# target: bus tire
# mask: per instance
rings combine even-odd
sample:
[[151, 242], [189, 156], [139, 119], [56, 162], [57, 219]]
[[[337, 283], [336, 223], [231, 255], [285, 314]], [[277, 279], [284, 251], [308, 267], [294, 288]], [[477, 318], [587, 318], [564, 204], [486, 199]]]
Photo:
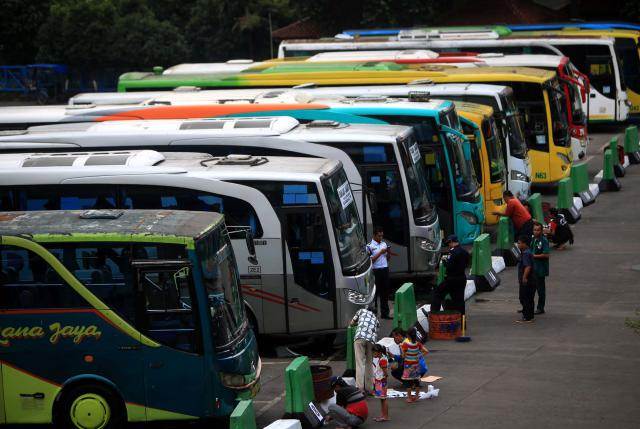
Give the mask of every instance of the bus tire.
[[65, 429], [123, 429], [126, 418], [125, 408], [122, 400], [113, 390], [101, 384], [95, 383], [87, 383], [70, 387], [68, 391], [63, 392], [54, 410], [54, 424], [56, 428]]

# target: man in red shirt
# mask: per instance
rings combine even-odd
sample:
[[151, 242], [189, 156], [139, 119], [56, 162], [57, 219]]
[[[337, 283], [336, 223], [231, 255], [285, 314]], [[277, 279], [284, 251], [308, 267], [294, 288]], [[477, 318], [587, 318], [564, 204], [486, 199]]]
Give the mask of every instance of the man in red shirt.
[[515, 198], [511, 191], [503, 191], [503, 197], [507, 206], [504, 212], [498, 211], [493, 212], [494, 215], [509, 217], [513, 223], [515, 231], [515, 237], [524, 236], [531, 237], [533, 233], [533, 222], [531, 214], [517, 198]]

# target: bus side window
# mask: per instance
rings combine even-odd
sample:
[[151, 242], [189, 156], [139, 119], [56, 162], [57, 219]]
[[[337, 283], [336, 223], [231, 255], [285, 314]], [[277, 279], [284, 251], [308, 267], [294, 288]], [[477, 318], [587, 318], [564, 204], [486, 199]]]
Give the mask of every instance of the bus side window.
[[37, 254], [29, 250], [17, 246], [3, 245], [0, 249], [0, 308], [11, 309], [60, 308], [87, 308], [89, 304], [69, 286], [47, 262]]
[[13, 189], [7, 188], [0, 188], [0, 211], [12, 211], [16, 210], [14, 203], [15, 193]]
[[30, 211], [35, 210], [74, 210], [97, 209], [112, 209], [116, 208], [116, 194], [113, 186], [96, 185], [60, 186], [37, 186], [19, 187], [18, 194], [19, 203], [17, 209]]
[[590, 82], [597, 90], [605, 96], [610, 98], [616, 96], [616, 89], [615, 82], [613, 78], [614, 74], [612, 60], [610, 56], [596, 55], [588, 55], [587, 59]]
[[227, 227], [250, 227], [256, 239], [262, 237], [263, 232], [258, 216], [252, 206], [246, 201], [229, 196], [219, 195], [197, 190], [168, 187], [146, 186], [121, 186], [121, 193], [122, 208], [131, 209], [174, 209], [200, 211], [212, 211], [224, 214]]
[[142, 324], [146, 330], [149, 337], [169, 347], [186, 352], [197, 353], [201, 348], [198, 339], [194, 293], [190, 266], [184, 265], [173, 267], [141, 267], [137, 273], [138, 289], [142, 296]]
[[289, 248], [295, 282], [306, 290], [322, 298], [331, 299], [331, 254], [327, 249], [328, 237], [322, 207], [310, 207], [299, 210], [284, 212], [286, 241]]

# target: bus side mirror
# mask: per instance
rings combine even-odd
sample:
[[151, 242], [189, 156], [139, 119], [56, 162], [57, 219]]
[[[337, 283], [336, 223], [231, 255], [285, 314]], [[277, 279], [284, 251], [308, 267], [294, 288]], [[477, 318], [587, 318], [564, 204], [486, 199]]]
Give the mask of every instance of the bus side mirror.
[[247, 258], [249, 262], [253, 265], [258, 265], [258, 261], [257, 259], [254, 241], [254, 237], [252, 232], [250, 230], [246, 230], [245, 237], [247, 247], [249, 256]]

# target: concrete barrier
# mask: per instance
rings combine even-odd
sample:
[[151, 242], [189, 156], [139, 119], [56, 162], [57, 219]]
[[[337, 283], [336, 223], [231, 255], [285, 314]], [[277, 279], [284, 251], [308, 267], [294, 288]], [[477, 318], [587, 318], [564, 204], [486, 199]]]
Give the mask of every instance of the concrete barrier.
[[625, 133], [624, 147], [626, 156], [627, 156], [630, 164], [640, 164], [640, 145], [637, 126], [630, 126], [626, 128]]
[[512, 220], [507, 217], [500, 217], [497, 226], [497, 233], [496, 248], [493, 253], [495, 256], [499, 256], [503, 258], [504, 262], [507, 266], [516, 266], [520, 253], [515, 244]]
[[302, 429], [302, 426], [300, 420], [290, 419], [281, 419], [273, 422], [267, 426], [262, 429]]
[[600, 192], [618, 192], [621, 188], [621, 184], [617, 177], [614, 175], [613, 157], [612, 153], [610, 149], [606, 149], [604, 153], [603, 160], [603, 167], [601, 180], [598, 184]]
[[476, 289], [479, 291], [493, 291], [500, 283], [500, 279], [492, 268], [490, 236], [484, 232], [474, 240], [472, 252], [472, 261], [470, 274], [475, 283]]
[[573, 195], [573, 186], [571, 178], [563, 178], [558, 182], [557, 199], [556, 207], [566, 218], [569, 223], [575, 224], [581, 217], [580, 211], [574, 206]]
[[542, 201], [540, 193], [533, 193], [528, 199], [529, 205], [533, 219], [539, 222], [544, 223], [544, 216], [542, 208]]
[[612, 137], [609, 144], [609, 149], [611, 150], [612, 156], [613, 167], [614, 173], [616, 177], [624, 177], [625, 173], [625, 169], [620, 162], [618, 152], [618, 137]]
[[355, 360], [354, 343], [356, 327], [354, 326], [349, 326], [346, 331], [346, 368], [343, 374], [343, 377], [355, 377]]
[[394, 328], [398, 327], [406, 331], [413, 327], [417, 321], [416, 312], [416, 303], [413, 283], [405, 283], [395, 293], [393, 325]]
[[305, 356], [300, 356], [292, 361], [285, 370], [285, 418], [290, 417], [302, 417], [310, 402], [314, 401], [314, 394], [312, 376], [310, 368], [309, 359]]
[[593, 195], [590, 189], [588, 174], [588, 166], [586, 162], [582, 162], [572, 165], [570, 176], [572, 180], [573, 188], [573, 193], [580, 198], [584, 206], [594, 203], [597, 195]]
[[235, 408], [232, 413], [230, 417], [230, 422], [229, 429], [256, 429], [255, 413], [254, 412], [253, 404], [251, 400], [241, 400]]

